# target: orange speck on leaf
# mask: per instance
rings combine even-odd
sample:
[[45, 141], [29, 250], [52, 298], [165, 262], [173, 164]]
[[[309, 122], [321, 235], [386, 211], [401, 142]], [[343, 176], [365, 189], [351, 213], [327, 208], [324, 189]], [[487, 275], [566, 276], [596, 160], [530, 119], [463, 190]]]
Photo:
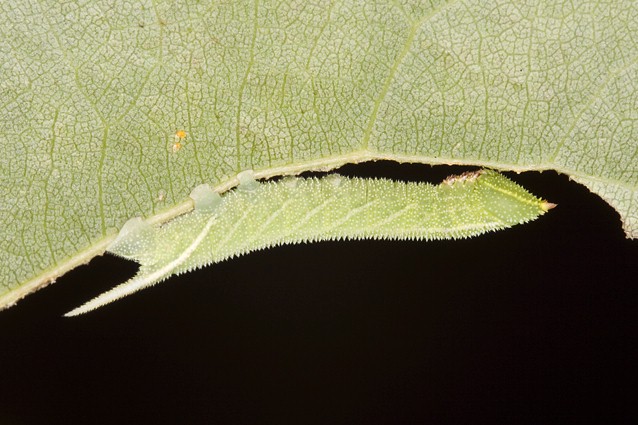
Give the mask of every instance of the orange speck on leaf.
[[173, 144], [172, 149], [174, 153], [178, 152], [182, 147], [182, 141], [186, 138], [187, 134], [184, 130], [179, 130], [177, 131], [176, 131]]

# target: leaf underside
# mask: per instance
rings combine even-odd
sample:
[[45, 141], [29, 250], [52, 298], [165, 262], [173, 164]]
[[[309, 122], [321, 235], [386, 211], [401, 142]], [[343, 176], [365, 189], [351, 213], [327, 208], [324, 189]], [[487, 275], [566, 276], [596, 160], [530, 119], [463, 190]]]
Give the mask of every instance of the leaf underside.
[[628, 237], [638, 237], [638, 59], [638, 4], [633, 1], [493, 1], [338, 1], [309, 4], [290, 0], [214, 2], [72, 2], [8, 0], [0, 3], [0, 180], [0, 305], [7, 305], [73, 267], [102, 252], [129, 218], [141, 215], [160, 222], [191, 209], [187, 194], [204, 181], [221, 192], [236, 184], [236, 174], [252, 168], [258, 177], [297, 173], [308, 169], [329, 169], [345, 163], [383, 158], [404, 162], [472, 164], [519, 171], [554, 169], [589, 187], [618, 210]]

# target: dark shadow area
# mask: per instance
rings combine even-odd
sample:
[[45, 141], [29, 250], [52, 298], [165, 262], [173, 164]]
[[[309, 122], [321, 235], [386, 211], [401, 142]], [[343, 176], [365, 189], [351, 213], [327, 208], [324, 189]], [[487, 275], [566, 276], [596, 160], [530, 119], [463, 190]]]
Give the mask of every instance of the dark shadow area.
[[[339, 424], [600, 424], [635, 423], [637, 370], [638, 242], [625, 239], [617, 213], [585, 188], [553, 172], [507, 174], [536, 194], [558, 204], [557, 208], [533, 223], [470, 240], [426, 242], [349, 241], [280, 247], [256, 253], [175, 278], [85, 316], [66, 320], [61, 314], [134, 275], [137, 265], [107, 255], [79, 268], [0, 315], [1, 347], [0, 424], [9, 424]], [[465, 167], [435, 167], [380, 162], [343, 167], [345, 175], [376, 176], [437, 183], [447, 175], [475, 168]]]

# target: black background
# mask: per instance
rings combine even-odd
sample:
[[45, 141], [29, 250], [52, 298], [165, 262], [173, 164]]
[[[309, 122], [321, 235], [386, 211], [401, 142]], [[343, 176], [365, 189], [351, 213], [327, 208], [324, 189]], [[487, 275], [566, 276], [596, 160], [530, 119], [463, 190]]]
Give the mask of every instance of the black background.
[[[538, 195], [560, 205], [535, 222], [471, 240], [424, 242], [349, 241], [280, 247], [255, 253], [173, 279], [80, 318], [64, 318], [60, 315], [133, 275], [137, 265], [106, 255], [63, 276], [57, 283], [32, 295], [0, 315], [0, 424], [116, 424], [120, 423], [205, 424], [399, 424], [418, 423], [589, 424], [638, 423], [637, 379], [638, 242], [625, 239], [617, 212], [585, 188], [554, 172], [507, 174]], [[342, 174], [438, 182], [448, 174], [471, 168], [396, 164], [382, 162], [343, 167]]]

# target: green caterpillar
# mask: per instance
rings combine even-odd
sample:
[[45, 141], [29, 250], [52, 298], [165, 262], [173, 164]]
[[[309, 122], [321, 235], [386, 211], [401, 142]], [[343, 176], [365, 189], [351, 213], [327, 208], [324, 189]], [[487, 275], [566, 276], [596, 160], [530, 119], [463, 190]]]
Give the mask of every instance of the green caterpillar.
[[179, 274], [252, 251], [282, 244], [339, 239], [453, 239], [469, 237], [533, 220], [555, 206], [536, 197], [495, 171], [481, 170], [450, 177], [437, 186], [424, 183], [406, 183], [383, 179], [346, 178], [333, 174], [323, 178], [289, 178], [274, 182], [257, 183], [252, 177], [252, 171], [239, 174], [240, 184], [236, 190], [220, 196], [207, 185], [198, 186], [191, 195], [196, 204], [194, 210], [161, 226], [151, 226], [139, 218], [128, 221], [108, 250], [112, 253], [139, 262], [142, 266], [135, 277], [66, 314], [72, 316], [87, 312], [165, 279], [174, 274]]

